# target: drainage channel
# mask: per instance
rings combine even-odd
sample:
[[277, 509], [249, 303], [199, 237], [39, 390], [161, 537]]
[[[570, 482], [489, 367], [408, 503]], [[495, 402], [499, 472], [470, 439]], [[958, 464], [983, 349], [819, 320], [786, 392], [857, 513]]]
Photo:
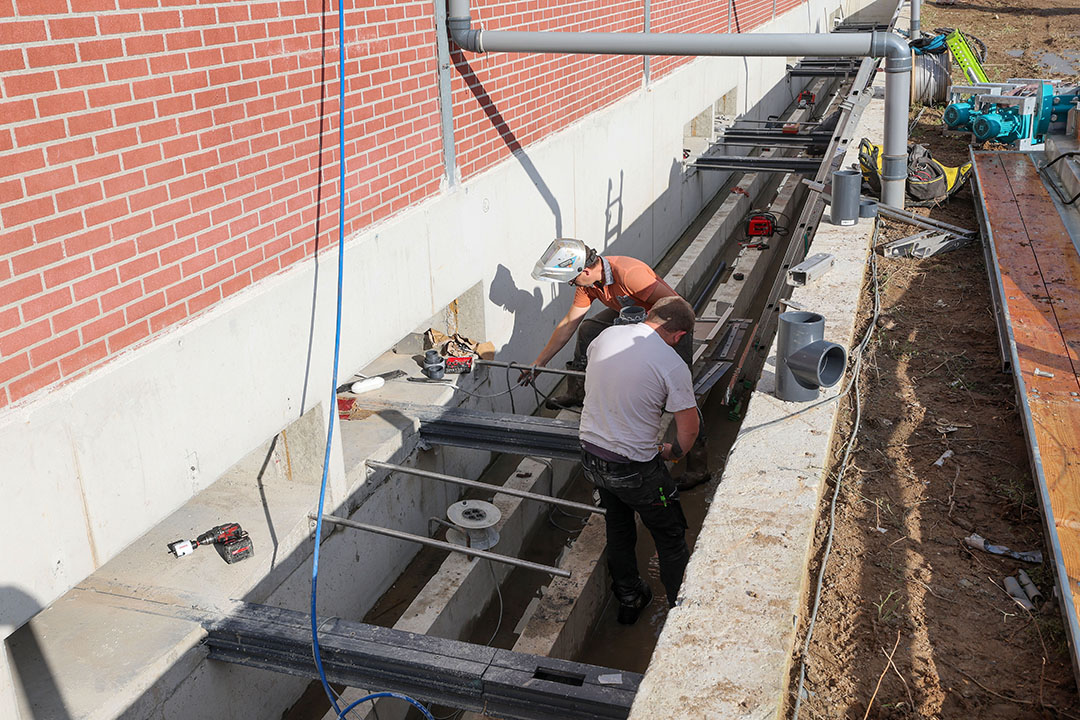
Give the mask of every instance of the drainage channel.
[[[470, 558], [438, 548], [424, 547], [365, 617], [367, 623], [516, 651], [564, 658], [634, 673], [644, 673], [667, 614], [663, 601], [656, 601], [631, 629], [615, 623], [602, 560], [603, 518], [474, 487], [458, 494], [461, 499], [492, 500], [499, 516], [500, 554], [547, 566], [573, 565], [577, 577], [565, 582], [545, 573]], [[766, 195], [785, 217], [802, 219], [799, 241], [807, 223], [807, 187], [794, 175], [749, 173], [734, 176], [661, 263], [665, 276], [684, 296], [701, 296], [702, 316], [716, 318], [715, 326], [700, 344], [698, 358], [711, 363], [706, 354], [724, 339], [720, 329], [734, 316], [764, 320], [777, 304], [776, 288], [796, 252], [789, 251], [791, 236], [771, 248], [748, 248], [738, 243], [742, 216]], [[592, 490], [571, 461], [552, 461], [497, 454], [480, 481], [592, 504]], [[767, 341], [765, 334], [747, 333], [740, 361], [722, 393], [712, 393], [703, 408], [710, 431], [710, 467], [719, 468], [739, 428], [740, 417], [731, 411], [732, 393], [751, 343]], [[714, 473], [714, 481], [683, 494], [683, 505], [690, 528], [686, 538], [692, 549], [720, 473]], [[325, 700], [310, 692], [285, 717], [292, 720], [334, 716]], [[542, 607], [546, 604], [590, 605], [574, 619], [570, 639], [565, 629], [528, 629], [570, 617]], [[655, 588], [661, 588], [650, 536], [640, 532], [639, 557], [648, 557], [647, 580]], [[370, 716], [380, 719], [421, 716], [399, 705], [381, 701]], [[686, 268], [683, 252], [702, 245], [700, 238], [711, 233], [704, 243], [710, 250], [692, 271]], [[837, 81], [819, 81], [812, 86], [830, 99], [829, 110], [849, 91], [837, 91]], [[730, 196], [736, 180], [756, 191], [746, 204]], [[340, 688], [346, 703], [364, 694], [362, 689]], [[435, 706], [436, 717], [462, 717], [457, 710]], [[428, 536], [444, 539], [446, 528], [433, 521]], [[714, 217], [726, 214], [728, 222], [718, 226]], [[838, 135], [829, 143], [832, 151], [838, 143]], [[589, 540], [575, 544], [578, 535]]]

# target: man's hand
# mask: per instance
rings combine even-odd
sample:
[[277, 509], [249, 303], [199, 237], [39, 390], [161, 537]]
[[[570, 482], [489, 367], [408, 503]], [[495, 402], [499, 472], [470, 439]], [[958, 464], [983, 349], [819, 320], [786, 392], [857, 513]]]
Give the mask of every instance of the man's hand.
[[526, 387], [532, 384], [535, 380], [538, 374], [536, 370], [537, 365], [535, 365], [531, 368], [522, 370], [521, 371], [518, 377], [518, 384], [521, 386]]
[[676, 456], [673, 443], [663, 443], [659, 449], [661, 458], [666, 461], [677, 462], [684, 456], [681, 454]]

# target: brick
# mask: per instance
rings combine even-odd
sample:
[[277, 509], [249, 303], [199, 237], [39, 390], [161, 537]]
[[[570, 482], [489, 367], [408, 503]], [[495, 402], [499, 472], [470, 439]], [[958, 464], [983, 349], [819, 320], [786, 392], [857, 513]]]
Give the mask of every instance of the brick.
[[46, 149], [49, 165], [58, 165], [78, 160], [95, 154], [93, 140], [86, 138], [82, 138], [71, 141], [51, 145]]
[[221, 287], [213, 287], [207, 291], [190, 299], [187, 304], [189, 314], [194, 315], [204, 310], [222, 299]]
[[40, 122], [15, 128], [15, 137], [17, 145], [24, 147], [53, 141], [66, 137], [66, 132], [63, 119]]
[[112, 127], [112, 115], [111, 111], [105, 110], [68, 117], [68, 126], [70, 130], [70, 135], [74, 136], [86, 134], [94, 134]]
[[143, 13], [142, 18], [143, 26], [146, 31], [153, 31], [169, 29], [173, 29], [181, 27], [181, 17], [179, 12], [175, 11], [160, 11], [158, 12], [149, 12]]
[[143, 103], [128, 105], [123, 105], [113, 109], [115, 120], [115, 124], [120, 125], [142, 123], [155, 119], [155, 114], [153, 102], [148, 101]]
[[166, 328], [177, 324], [186, 319], [188, 314], [185, 306], [182, 304], [168, 307], [163, 311], [151, 316], [149, 320], [151, 332], [155, 334]]
[[243, 272], [225, 281], [221, 287], [223, 296], [228, 297], [251, 285], [251, 276], [250, 272]]
[[115, 331], [124, 326], [123, 311], [116, 311], [98, 320], [90, 322], [82, 327], [80, 331], [82, 337], [83, 343], [88, 344], [93, 342]]
[[146, 59], [142, 58], [137, 59], [123, 60], [112, 62], [106, 65], [106, 71], [109, 81], [114, 83], [121, 80], [130, 79], [147, 76], [149, 72], [149, 66]]
[[37, 119], [36, 110], [32, 99], [23, 99], [21, 100], [6, 102], [0, 102], [0, 117], [4, 117], [6, 121], [11, 123], [28, 121]]
[[27, 195], [31, 196], [41, 194], [72, 185], [74, 181], [74, 173], [70, 166], [26, 176], [24, 180]]
[[6, 173], [10, 175], [15, 175], [27, 173], [45, 167], [45, 161], [44, 152], [40, 149], [35, 149], [21, 152], [6, 154], [4, 157], [4, 164]]
[[110, 85], [105, 87], [91, 88], [87, 90], [88, 99], [90, 106], [95, 108], [104, 107], [130, 102], [132, 98], [130, 85]]
[[7, 76], [3, 78], [4, 97], [11, 97], [28, 94], [46, 93], [55, 91], [58, 87], [56, 76], [54, 72], [23, 73]]
[[208, 76], [206, 71], [196, 71], [173, 76], [171, 79], [173, 92], [178, 93], [189, 93], [208, 86]]
[[212, 248], [190, 257], [181, 263], [181, 269], [184, 277], [188, 277], [198, 274], [215, 263], [215, 252]]
[[175, 227], [177, 237], [189, 237], [197, 234], [209, 228], [210, 224], [210, 219], [209, 214], [204, 212], [196, 215], [193, 215], [177, 223]]
[[29, 355], [25, 351], [16, 356], [8, 359], [0, 360], [0, 384], [4, 384], [21, 375], [30, 371]]
[[38, 241], [43, 242], [60, 238], [79, 232], [84, 228], [82, 215], [78, 212], [66, 214], [46, 221], [42, 221], [34, 224], [34, 231]]
[[58, 364], [54, 363], [45, 367], [38, 369], [11, 382], [8, 387], [9, 396], [12, 403], [22, 399], [32, 393], [60, 380], [60, 373]]
[[[186, 258], [192, 255], [196, 250], [196, 244], [194, 239], [190, 238], [162, 248], [159, 252], [160, 261], [163, 266], [171, 265], [182, 262]], [[181, 268], [177, 265], [178, 270]]]
[[54, 202], [50, 196], [36, 199], [23, 201], [15, 205], [3, 208], [0, 212], [0, 219], [5, 227], [10, 228], [24, 223], [28, 223], [46, 216], [54, 211]]
[[79, 182], [83, 183], [100, 177], [118, 172], [121, 169], [120, 160], [116, 155], [112, 155], [88, 161], [79, 164], [76, 170]]
[[132, 147], [138, 143], [138, 131], [134, 128], [126, 128], [117, 131], [105, 133], [99, 133], [95, 140], [97, 149], [99, 153], [108, 153]]
[[[98, 23], [101, 35], [127, 35], [140, 32], [142, 28], [142, 24], [139, 15], [134, 13], [110, 13], [98, 17]], [[118, 52], [115, 56], [119, 57], [123, 54]], [[115, 0], [105, 0], [111, 2]]]
[[131, 195], [128, 199], [131, 212], [135, 213], [159, 204], [168, 200], [168, 193], [164, 187], [154, 186], [144, 191]]
[[156, 111], [159, 116], [177, 115], [189, 112], [194, 109], [193, 100], [189, 94], [183, 94], [161, 99], [155, 102]]
[[236, 32], [235, 28], [228, 26], [221, 26], [219, 27], [209, 28], [203, 31], [203, 44], [207, 46], [212, 45], [233, 45], [236, 41]]
[[89, 274], [92, 270], [92, 266], [89, 256], [70, 259], [56, 267], [48, 269], [43, 272], [44, 281], [47, 288], [52, 288], [62, 284], [70, 283], [79, 278]]
[[132, 91], [134, 99], [144, 99], [168, 94], [172, 92], [171, 80], [167, 77], [153, 77], [148, 79], [136, 81], [132, 83]]
[[94, 17], [64, 17], [62, 18], [52, 18], [48, 22], [52, 40], [86, 37], [94, 37], [98, 34]]
[[64, 243], [67, 256], [72, 257], [95, 249], [106, 245], [112, 242], [112, 238], [107, 228], [97, 228], [84, 231], [73, 237], [65, 239]]
[[79, 332], [72, 331], [61, 335], [30, 349], [30, 356], [31, 364], [35, 367], [39, 367], [77, 349], [79, 345]]
[[58, 14], [67, 13], [69, 9], [67, 0], [16, 0], [17, 13], [22, 16], [29, 16], [49, 14]]
[[146, 182], [144, 172], [140, 170], [136, 170], [119, 176], [115, 176], [104, 180], [102, 184], [106, 195], [110, 197], [115, 197], [127, 194], [145, 186]]
[[[4, 31], [0, 36], [0, 44], [21, 45], [34, 42], [42, 42], [48, 40], [45, 21], [38, 20], [33, 21], [4, 21]], [[24, 13], [28, 14], [38, 14], [36, 13]]]
[[112, 237], [118, 240], [134, 237], [152, 227], [152, 220], [149, 213], [144, 212], [130, 215], [108, 227], [108, 231]]
[[139, 278], [159, 268], [160, 264], [156, 254], [145, 255], [137, 256], [133, 259], [120, 265], [118, 269], [120, 278], [123, 283], [133, 279]]
[[90, 366], [108, 356], [108, 350], [106, 341], [100, 342], [81, 348], [76, 352], [60, 359], [60, 369], [64, 377], [69, 377], [77, 372]]
[[[22, 181], [18, 179], [10, 180], [0, 181], [0, 204], [5, 204], [14, 202], [22, 197], [24, 193]], [[7, 250], [6, 245], [0, 243], [0, 246]]]
[[128, 306], [125, 310], [125, 316], [128, 323], [131, 324], [146, 317], [147, 316], [164, 308], [165, 306], [165, 294], [160, 292], [154, 295], [146, 297]]
[[178, 303], [199, 292], [203, 289], [201, 278], [197, 277], [193, 277], [166, 289], [165, 293], [167, 303], [171, 305]]
[[25, 56], [22, 50], [17, 48], [13, 49], [6, 49], [0, 50], [0, 72], [11, 73], [22, 71], [26, 69], [27, 65]]
[[170, 203], [162, 207], [156, 208], [151, 213], [155, 225], [165, 225], [185, 216], [190, 212], [190, 203], [185, 199], [181, 199]]
[[163, 52], [165, 48], [165, 42], [161, 35], [157, 34], [152, 34], [125, 38], [124, 42], [125, 50], [125, 54], [128, 56]]
[[43, 319], [36, 322], [23, 324], [15, 329], [0, 336], [0, 356], [11, 356], [47, 339], [51, 334], [49, 319]]
[[117, 218], [125, 216], [128, 212], [127, 202], [125, 198], [121, 197], [114, 200], [108, 201], [104, 203], [86, 208], [84, 212], [86, 226], [91, 227], [109, 222]]
[[158, 75], [166, 75], [188, 70], [188, 59], [186, 55], [181, 53], [167, 53], [149, 57], [151, 73]]
[[93, 254], [92, 257], [95, 269], [99, 270], [105, 267], [111, 266], [129, 259], [135, 255], [135, 242], [130, 240], [124, 240], [126, 241], [114, 242], [104, 249]]
[[0, 311], [0, 334], [4, 334], [10, 330], [14, 329], [20, 325], [20, 315], [17, 307], [10, 307]]
[[52, 330], [53, 334], [63, 333], [70, 329], [90, 322], [98, 317], [100, 313], [100, 305], [97, 299], [93, 299], [56, 314], [51, 318]]
[[23, 315], [24, 321], [28, 322], [37, 318], [72, 304], [72, 296], [71, 289], [67, 287], [62, 287], [27, 300], [20, 307]]
[[165, 268], [157, 272], [152, 273], [143, 278], [143, 290], [144, 294], [148, 294], [156, 292], [181, 280], [181, 274], [179, 265], [174, 265]]
[[270, 258], [270, 259], [252, 268], [251, 273], [254, 282], [257, 282], [271, 275], [280, 269], [279, 258]]
[[27, 274], [45, 266], [58, 262], [64, 258], [64, 249], [62, 243], [54, 242], [11, 256], [11, 262], [13, 270], [17, 275]]
[[78, 62], [75, 43], [64, 43], [60, 44], [52, 43], [44, 46], [30, 47], [25, 49], [28, 64], [32, 68], [50, 67]]
[[149, 325], [147, 321], [143, 320], [137, 324], [127, 328], [107, 338], [109, 353], [115, 353], [144, 339], [149, 336]]
[[88, 107], [85, 93], [81, 91], [73, 91], [75, 92], [57, 93], [40, 97], [36, 101], [39, 115], [43, 117], [54, 115], [65, 115], [84, 110]]

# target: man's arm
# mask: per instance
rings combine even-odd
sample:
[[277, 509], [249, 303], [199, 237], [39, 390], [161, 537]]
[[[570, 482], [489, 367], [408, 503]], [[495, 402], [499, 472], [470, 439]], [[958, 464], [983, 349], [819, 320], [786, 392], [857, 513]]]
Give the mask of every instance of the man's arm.
[[[548, 342], [535, 360], [533, 364], [537, 366], [545, 366], [566, 344], [576, 331], [589, 310], [588, 306], [584, 307], [573, 305], [561, 321], [556, 326]], [[531, 370], [524, 370], [519, 377], [519, 382], [528, 383], [533, 379]]]
[[676, 426], [676, 443], [666, 443], [661, 446], [661, 457], [665, 460], [673, 461], [679, 459], [685, 455], [693, 445], [699, 432], [699, 421], [698, 410], [696, 406], [673, 413]]

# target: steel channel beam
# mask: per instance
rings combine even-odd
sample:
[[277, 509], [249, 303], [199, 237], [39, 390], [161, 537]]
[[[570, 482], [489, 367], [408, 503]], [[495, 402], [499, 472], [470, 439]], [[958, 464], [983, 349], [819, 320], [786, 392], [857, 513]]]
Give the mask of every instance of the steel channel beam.
[[762, 157], [758, 156], [717, 156], [719, 157], [698, 158], [691, 166], [701, 169], [718, 170], [725, 170], [744, 169], [756, 172], [815, 173], [822, 162], [821, 158]]
[[367, 467], [387, 470], [479, 489], [497, 494], [502, 494], [596, 514], [606, 515], [606, 510], [593, 505], [585, 504], [550, 496], [472, 480], [468, 479], [400, 465], [371, 460], [366, 461]]
[[794, 68], [787, 73], [792, 77], [845, 77], [853, 75], [857, 73], [857, 69], [823, 68], [818, 69], [810, 68]]
[[[472, 548], [379, 526], [362, 523], [331, 515], [323, 514], [323, 521], [342, 526], [369, 532], [470, 556], [510, 565], [524, 569], [533, 570], [560, 577], [569, 578], [570, 572], [562, 569]], [[310, 519], [315, 520], [317, 516], [311, 515]]]
[[[320, 654], [328, 681], [358, 688], [375, 688], [402, 693], [426, 703], [435, 703], [516, 720], [546, 720], [555, 717], [571, 720], [619, 720], [626, 718], [643, 676], [631, 672], [515, 652], [335, 618], [318, 618]], [[205, 623], [210, 659], [317, 680], [319, 676], [312, 658], [311, 618], [307, 613], [243, 602], [230, 614]], [[600, 683], [601, 676], [618, 677], [617, 684]]]
[[469, 448], [520, 455], [580, 461], [580, 446], [577, 423], [550, 418], [405, 403], [382, 403], [357, 400], [356, 407], [380, 413], [395, 413], [419, 419], [421, 438], [430, 444]]

